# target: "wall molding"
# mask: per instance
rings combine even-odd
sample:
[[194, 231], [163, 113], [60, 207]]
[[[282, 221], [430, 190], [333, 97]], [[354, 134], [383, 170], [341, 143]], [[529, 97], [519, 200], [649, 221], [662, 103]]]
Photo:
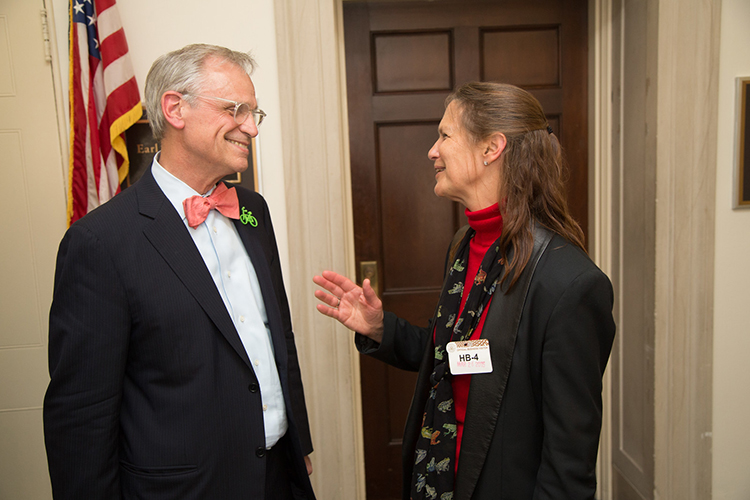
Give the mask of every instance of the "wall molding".
[[655, 405], [655, 499], [696, 500], [712, 498], [712, 402], [715, 193], [717, 158], [718, 88], [721, 0], [659, 0], [658, 5], [658, 40], [656, 164], [657, 193], [656, 214]]
[[[613, 211], [612, 186], [612, 87], [612, 9], [611, 0], [589, 0], [589, 98], [588, 106], [589, 110], [589, 184], [590, 188], [589, 219], [589, 250], [592, 258], [609, 277], [613, 274], [613, 263], [612, 215]], [[604, 373], [602, 397], [603, 408], [600, 444], [597, 461], [598, 499], [607, 500], [612, 499], [612, 416], [611, 412], [612, 386], [611, 368]]]
[[274, 2], [277, 36], [284, 166], [290, 266], [286, 273], [290, 284], [289, 294], [314, 443], [318, 445], [312, 456], [314, 472], [311, 478], [318, 498], [365, 499], [365, 492], [359, 360], [350, 331], [316, 311], [312, 277], [326, 268], [354, 277], [354, 257], [343, 36], [343, 11], [341, 0], [279, 0]]

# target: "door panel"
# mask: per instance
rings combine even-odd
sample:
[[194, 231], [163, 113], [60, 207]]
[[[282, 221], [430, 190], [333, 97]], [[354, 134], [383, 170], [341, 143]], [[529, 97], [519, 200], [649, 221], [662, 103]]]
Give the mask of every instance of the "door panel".
[[[503, 82], [513, 82], [522, 87], [539, 87], [556, 88], [560, 86], [559, 61], [559, 26], [553, 27], [500, 29], [496, 30], [481, 30], [482, 56], [483, 80]], [[537, 59], [538, 64], [521, 64], [520, 61]]]
[[[437, 122], [426, 123], [386, 124], [379, 125], [377, 129], [379, 184], [389, 188], [380, 190], [381, 219], [387, 222], [387, 230], [382, 233], [383, 296], [407, 293], [411, 290], [428, 288], [439, 289], [442, 282], [440, 273], [434, 273], [443, 266], [445, 241], [451, 241], [454, 209], [451, 203], [432, 194], [434, 179], [425, 165], [426, 159], [423, 147], [433, 144]], [[419, 323], [424, 323], [425, 317], [418, 317]]]
[[[375, 33], [372, 38], [374, 57], [374, 93], [438, 90], [448, 90], [452, 89], [450, 48], [451, 42], [451, 31], [438, 31], [435, 32]], [[433, 52], [436, 56], [424, 59], [423, 54]]]
[[[487, 2], [466, 0], [426, 2], [344, 2], [344, 17], [356, 260], [377, 262], [380, 292], [385, 308], [415, 324], [425, 326], [434, 312], [442, 281], [446, 249], [456, 229], [465, 223], [464, 207], [434, 195], [434, 168], [426, 153], [437, 138], [437, 127], [443, 113], [445, 96], [458, 84], [481, 79], [513, 83], [529, 90], [542, 102], [551, 125], [567, 150], [570, 167], [569, 193], [573, 212], [586, 231], [588, 188], [587, 184], [586, 61], [587, 2], [554, 0]], [[369, 500], [400, 498], [401, 484], [401, 437], [416, 377], [363, 356], [361, 363], [367, 492]]]

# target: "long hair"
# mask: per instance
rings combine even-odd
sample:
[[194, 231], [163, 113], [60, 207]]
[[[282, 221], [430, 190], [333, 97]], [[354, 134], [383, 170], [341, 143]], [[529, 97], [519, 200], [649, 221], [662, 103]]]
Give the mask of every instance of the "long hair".
[[446, 106], [455, 101], [459, 108], [462, 122], [470, 137], [479, 142], [498, 132], [505, 135], [507, 143], [500, 157], [501, 179], [498, 200], [503, 220], [503, 229], [500, 241], [500, 255], [507, 261], [502, 282], [510, 279], [508, 290], [513, 287], [528, 263], [533, 249], [533, 224], [538, 223], [559, 234], [585, 251], [583, 231], [570, 214], [566, 201], [563, 154], [558, 138], [552, 133], [540, 103], [528, 92], [512, 85], [487, 82], [472, 82], [463, 85], [450, 94], [446, 100]]
[[[216, 58], [234, 64], [243, 69], [250, 77], [256, 65], [254, 60], [250, 54], [231, 50], [220, 46], [204, 44], [192, 44], [160, 56], [152, 65], [147, 76], [145, 84], [145, 107], [154, 138], [159, 142], [163, 137], [166, 126], [166, 120], [162, 114], [161, 99], [164, 93], [168, 91], [175, 91], [184, 94], [199, 94], [203, 79], [203, 65], [209, 58]], [[193, 98], [189, 97], [187, 102], [191, 102]]]

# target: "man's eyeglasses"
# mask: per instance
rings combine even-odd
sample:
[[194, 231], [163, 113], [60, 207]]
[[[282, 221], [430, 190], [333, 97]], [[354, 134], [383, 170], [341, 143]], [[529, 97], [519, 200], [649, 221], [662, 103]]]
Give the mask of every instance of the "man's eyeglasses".
[[239, 102], [227, 99], [216, 97], [193, 94], [183, 94], [183, 97], [193, 97], [218, 101], [229, 103], [234, 105], [233, 112], [234, 121], [239, 125], [243, 124], [251, 114], [256, 126], [258, 128], [266, 116], [267, 116], [265, 112], [260, 109], [252, 109], [249, 104], [243, 102]]

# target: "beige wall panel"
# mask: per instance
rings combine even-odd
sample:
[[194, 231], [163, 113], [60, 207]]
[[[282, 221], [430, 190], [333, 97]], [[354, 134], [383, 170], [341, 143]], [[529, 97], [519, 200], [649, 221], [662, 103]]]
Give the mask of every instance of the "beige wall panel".
[[9, 30], [8, 23], [8, 17], [4, 15], [0, 17], [0, 97], [10, 96], [15, 94], [14, 76], [12, 69], [10, 50]]
[[33, 238], [28, 207], [29, 197], [23, 159], [23, 136], [21, 130], [0, 130], [0, 156], [4, 165], [0, 169], [0, 185], [7, 187], [4, 196], [0, 197], [0, 214], [14, 214], [4, 219], [3, 226], [5, 234], [12, 237], [0, 238], [0, 254], [3, 258], [4, 282], [6, 286], [0, 287], [0, 348], [27, 345], [41, 345], [44, 331], [39, 311], [45, 307], [40, 304], [36, 278], [38, 274], [33, 249]]
[[9, 500], [24, 499], [44, 500], [51, 499], [51, 488], [46, 466], [46, 458], [42, 430], [42, 415], [41, 408], [13, 411], [0, 411], [0, 468], [2, 475], [0, 479], [0, 498]]
[[47, 383], [47, 316], [51, 299], [55, 256], [58, 244], [66, 227], [63, 166], [52, 65], [45, 57], [40, 11], [45, 6], [42, 0], [11, 0], [0, 3], [0, 97], [0, 184], [4, 189], [0, 202], [0, 211], [4, 214], [0, 244], [0, 273], [3, 277], [3, 286], [0, 290], [0, 498], [44, 500], [51, 497], [42, 432], [42, 402]]
[[0, 412], [23, 408], [37, 408], [41, 406], [49, 379], [47, 372], [47, 350], [45, 346], [35, 348], [9, 349], [0, 349], [0, 397]]

